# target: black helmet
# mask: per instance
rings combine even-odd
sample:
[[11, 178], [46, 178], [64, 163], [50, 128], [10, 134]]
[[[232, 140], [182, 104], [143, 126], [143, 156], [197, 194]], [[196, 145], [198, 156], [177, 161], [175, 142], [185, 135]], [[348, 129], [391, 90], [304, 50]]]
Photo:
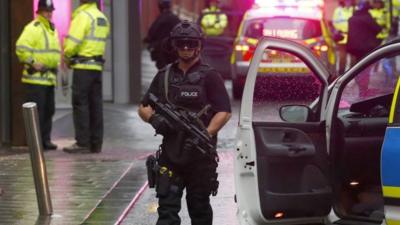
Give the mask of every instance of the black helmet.
[[171, 0], [158, 0], [158, 5], [160, 9], [169, 9], [171, 6]]
[[53, 4], [52, 0], [39, 0], [38, 5], [38, 11], [41, 10], [49, 11], [53, 11], [55, 9]]
[[170, 34], [170, 38], [173, 39], [196, 39], [203, 40], [203, 34], [201, 28], [196, 24], [187, 20], [184, 20], [175, 26], [172, 30]]

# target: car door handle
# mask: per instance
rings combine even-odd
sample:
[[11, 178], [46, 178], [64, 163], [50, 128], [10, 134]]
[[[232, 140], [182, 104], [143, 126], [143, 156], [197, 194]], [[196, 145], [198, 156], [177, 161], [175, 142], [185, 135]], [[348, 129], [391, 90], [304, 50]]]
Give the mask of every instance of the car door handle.
[[303, 147], [289, 147], [288, 151], [294, 153], [294, 154], [298, 154], [299, 153], [307, 150], [307, 148]]

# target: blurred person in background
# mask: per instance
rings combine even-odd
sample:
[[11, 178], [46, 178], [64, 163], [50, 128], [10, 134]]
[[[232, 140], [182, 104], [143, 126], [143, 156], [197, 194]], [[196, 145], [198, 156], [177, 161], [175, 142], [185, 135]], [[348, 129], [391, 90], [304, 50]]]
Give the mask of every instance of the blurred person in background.
[[[382, 31], [382, 27], [378, 25], [369, 12], [371, 7], [369, 1], [365, 0], [360, 0], [357, 9], [349, 20], [349, 26], [348, 39], [346, 47], [348, 52], [351, 56], [351, 65], [354, 65], [371, 51], [377, 47], [381, 44], [381, 40], [376, 37]], [[356, 77], [356, 81], [358, 85], [359, 89], [359, 96], [362, 97], [367, 96], [370, 75], [369, 70], [365, 70], [364, 75]]]
[[379, 26], [381, 26], [381, 31], [382, 32], [378, 33], [377, 37], [381, 42], [382, 44], [388, 37], [391, 24], [390, 23], [390, 19], [388, 10], [385, 6], [385, 3], [381, 0], [372, 0], [371, 8], [369, 12]]
[[149, 50], [151, 58], [156, 64], [156, 68], [160, 69], [164, 68], [167, 64], [177, 61], [177, 55], [171, 51], [171, 47], [169, 45], [168, 38], [171, 31], [180, 21], [180, 20], [176, 15], [172, 13], [171, 8], [171, 0], [158, 0], [158, 6], [160, 13], [156, 20], [152, 24], [144, 41], [147, 45], [147, 49]]
[[80, 6], [74, 11], [70, 28], [64, 44], [64, 58], [67, 65], [73, 69], [72, 97], [73, 115], [73, 119], [75, 131], [75, 143], [70, 146], [64, 147], [62, 150], [68, 153], [99, 153], [102, 151], [103, 137], [103, 110], [102, 87], [102, 73], [105, 61], [103, 57], [105, 53], [106, 44], [110, 29], [110, 24], [106, 16], [98, 9], [97, 0], [80, 0]]
[[24, 69], [21, 81], [24, 85], [26, 93], [25, 102], [34, 102], [37, 104], [42, 141], [44, 150], [56, 150], [58, 146], [51, 142], [52, 118], [55, 111], [55, 96], [54, 91], [57, 81], [57, 75], [61, 57], [61, 48], [58, 33], [54, 25], [51, 21], [54, 9], [54, 6], [51, 0], [40, 0], [38, 3], [37, 17], [25, 27], [22, 33], [19, 37], [16, 43], [16, 53], [19, 59], [24, 65]]
[[225, 29], [228, 25], [228, 19], [226, 15], [221, 10], [218, 6], [218, 0], [208, 0], [207, 3], [207, 8], [205, 8], [202, 12], [201, 20], [200, 22], [202, 29], [206, 36], [218, 36], [223, 34]]
[[[383, 44], [397, 36], [397, 25], [392, 23], [390, 16], [389, 9], [389, 5], [387, 4], [382, 0], [372, 0], [372, 7], [369, 11], [372, 17], [374, 18], [378, 25], [380, 25], [382, 29], [380, 33], [378, 33], [377, 37], [381, 42]], [[384, 70], [386, 75], [386, 79], [385, 83], [389, 86], [393, 86], [397, 77], [396, 61], [394, 57], [390, 57], [382, 60], [382, 66]], [[393, 3], [393, 16], [395, 19], [397, 14], [396, 10], [395, 3]], [[376, 71], [379, 68], [375, 67]], [[397, 21], [396, 19], [392, 21]], [[394, 27], [391, 26], [394, 25]]]
[[347, 60], [348, 56], [347, 52], [346, 47], [348, 36], [348, 19], [352, 16], [355, 9], [353, 0], [340, 0], [338, 7], [334, 10], [333, 17], [333, 25], [334, 29], [333, 34], [333, 38], [336, 42], [336, 46], [338, 53], [338, 59], [339, 66], [338, 71], [338, 75], [342, 75], [346, 68]]

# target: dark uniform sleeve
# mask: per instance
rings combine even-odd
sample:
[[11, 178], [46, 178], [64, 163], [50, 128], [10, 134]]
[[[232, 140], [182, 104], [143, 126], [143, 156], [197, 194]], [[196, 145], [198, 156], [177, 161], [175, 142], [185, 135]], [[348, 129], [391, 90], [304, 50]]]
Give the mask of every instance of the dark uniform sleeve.
[[151, 83], [149, 88], [143, 97], [141, 101], [141, 104], [145, 106], [148, 106], [149, 104], [149, 94], [151, 93], [157, 96], [158, 97], [160, 96], [161, 92], [159, 85], [161, 77], [162, 77], [160, 72], [156, 74], [156, 75], [153, 79]]
[[218, 74], [215, 70], [211, 70], [211, 71], [207, 73], [206, 80], [206, 84], [205, 82], [206, 88], [207, 96], [211, 104], [212, 108], [213, 111], [218, 112], [231, 112], [231, 106], [229, 98], [229, 96], [225, 87], [224, 82], [219, 73]]

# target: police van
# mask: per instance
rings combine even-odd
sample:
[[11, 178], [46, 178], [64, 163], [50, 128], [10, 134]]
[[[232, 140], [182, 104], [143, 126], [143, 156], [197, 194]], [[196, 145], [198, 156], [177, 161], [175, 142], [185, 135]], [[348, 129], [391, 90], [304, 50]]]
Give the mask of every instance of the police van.
[[[326, 78], [330, 75], [325, 65], [313, 54], [311, 49], [299, 43], [281, 38], [265, 37], [259, 41], [251, 62], [246, 78], [239, 119], [235, 151], [234, 171], [238, 221], [243, 225], [288, 224], [319, 224], [396, 225], [400, 223], [400, 81], [387, 75], [390, 71], [381, 66], [383, 61], [391, 60], [399, 65], [400, 59], [400, 41], [388, 43], [372, 52], [329, 85]], [[259, 101], [254, 98], [255, 92], [259, 91], [255, 86], [266, 51], [280, 51], [297, 58], [305, 65], [319, 85], [318, 95], [314, 100], [293, 102]], [[367, 88], [367, 92], [361, 94], [360, 88]], [[392, 69], [399, 74], [395, 65]]]
[[[311, 49], [329, 68], [333, 68], [335, 64], [335, 57], [331, 35], [323, 16], [324, 4], [322, 0], [259, 0], [255, 2], [254, 7], [246, 12], [239, 28], [233, 51], [231, 58], [232, 92], [234, 98], [239, 100], [242, 96], [244, 82], [250, 62], [259, 39], [266, 36], [295, 40]], [[308, 68], [296, 58], [283, 53], [279, 51], [270, 51], [265, 53], [260, 69], [264, 73], [260, 73], [259, 83], [279, 88], [271, 89], [271, 93], [265, 93], [266, 95], [279, 94], [282, 88], [291, 88], [291, 83], [303, 83], [303, 89], [308, 90], [315, 90], [317, 87], [312, 87], [314, 82], [309, 75]], [[316, 93], [311, 93], [314, 97]]]

